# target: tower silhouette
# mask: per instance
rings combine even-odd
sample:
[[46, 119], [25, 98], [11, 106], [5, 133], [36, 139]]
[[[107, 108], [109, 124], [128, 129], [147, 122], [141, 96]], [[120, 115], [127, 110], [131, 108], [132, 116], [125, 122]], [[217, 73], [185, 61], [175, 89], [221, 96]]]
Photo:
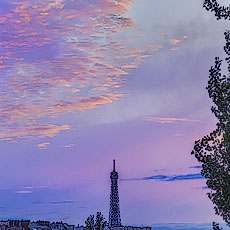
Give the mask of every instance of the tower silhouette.
[[109, 227], [116, 227], [121, 226], [120, 210], [119, 206], [119, 202], [118, 185], [118, 174], [115, 170], [115, 160], [113, 160], [113, 170], [110, 175], [111, 183], [110, 203], [109, 218]]

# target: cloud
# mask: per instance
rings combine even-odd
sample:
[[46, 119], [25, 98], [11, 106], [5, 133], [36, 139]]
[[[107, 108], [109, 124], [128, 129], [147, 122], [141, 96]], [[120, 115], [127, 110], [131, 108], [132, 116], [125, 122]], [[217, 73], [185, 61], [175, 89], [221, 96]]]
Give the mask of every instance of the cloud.
[[166, 171], [166, 169], [156, 169], [152, 171], [156, 172], [161, 171]]
[[86, 99], [83, 99], [78, 102], [64, 102], [56, 104], [53, 106], [49, 108], [49, 111], [50, 115], [54, 116], [55, 114], [71, 112], [77, 111], [81, 111], [81, 112], [92, 109], [98, 106], [99, 105], [108, 104], [106, 103], [111, 103], [115, 100], [117, 100], [124, 95], [120, 93], [113, 93], [111, 94], [106, 94], [98, 96], [91, 97]]
[[146, 117], [145, 120], [146, 121], [154, 122], [164, 124], [179, 122], [198, 122], [198, 120], [194, 120], [185, 118], [181, 118], [169, 117]]
[[56, 201], [50, 202], [51, 204], [56, 205], [68, 204], [72, 204], [76, 201], [69, 200], [65, 200], [63, 201]]
[[199, 173], [195, 173], [197, 174], [192, 174], [180, 175], [174, 176], [167, 179], [169, 181], [185, 180], [189, 180], [200, 179], [204, 179], [204, 177]]
[[43, 203], [40, 201], [35, 201], [33, 202], [32, 203], [32, 204], [37, 205], [41, 205]]
[[209, 189], [208, 186], [204, 186], [200, 188], [204, 190]]
[[197, 173], [193, 174], [184, 174], [171, 176], [167, 175], [156, 175], [148, 177], [139, 178], [123, 179], [120, 180], [124, 181], [128, 181], [147, 180], [151, 180], [167, 182], [168, 181], [182, 181], [189, 180], [204, 179], [204, 178], [200, 173]]
[[17, 127], [17, 129], [13, 129], [13, 127], [9, 127], [9, 129], [7, 130], [3, 130], [1, 126], [0, 131], [0, 139], [4, 140], [6, 138], [12, 138], [10, 139], [19, 138], [37, 137], [44, 138], [48, 137], [50, 138], [55, 136], [61, 131], [65, 130], [69, 130], [71, 128], [67, 125], [36, 125], [34, 126], [30, 125], [32, 126], [27, 126]]
[[180, 48], [178, 47], [173, 47], [169, 49], [172, 51], [176, 51]]
[[[87, 2], [88, 1], [49, 1], [39, 0], [35, 1], [25, 0], [15, 0], [3, 10], [0, 18], [1, 32], [5, 34], [0, 40], [1, 55], [0, 60], [0, 72], [3, 77], [0, 81], [1, 94], [0, 103], [0, 140], [14, 142], [18, 138], [34, 138], [53, 137], [63, 130], [69, 129], [59, 124], [52, 126], [52, 119], [59, 117], [66, 113], [81, 112], [95, 108], [100, 105], [105, 105], [119, 99], [126, 94], [119, 91], [124, 81], [124, 76], [129, 74], [130, 69], [137, 68], [143, 60], [159, 50], [161, 46], [143, 40], [141, 31], [137, 30], [136, 24], [132, 18], [126, 16], [133, 1], [127, 0], [112, 1], [108, 0]], [[48, 130], [39, 130], [34, 127], [44, 127], [40, 120], [48, 120], [47, 124], [50, 128], [51, 133], [47, 134]], [[140, 47], [136, 47], [135, 43], [141, 43]], [[121, 39], [124, 33], [125, 37]]]
[[201, 169], [202, 169], [202, 166], [201, 165], [197, 165], [195, 166], [191, 166], [188, 168]]
[[194, 189], [200, 189], [205, 190], [209, 189], [208, 186], [203, 186], [201, 187], [194, 187]]
[[50, 143], [48, 142], [43, 142], [45, 143], [41, 143], [37, 145], [38, 147], [42, 149], [46, 149], [47, 147]]
[[[14, 0], [3, 9], [0, 18], [1, 31], [5, 36], [0, 37], [0, 46], [1, 50], [0, 61], [0, 73], [2, 77], [0, 81], [1, 94], [0, 103], [0, 139], [14, 143], [16, 138], [43, 138], [43, 134], [31, 131], [29, 135], [23, 134], [28, 127], [45, 125], [40, 122], [47, 120], [47, 126], [51, 125], [53, 118], [59, 118], [54, 121], [60, 126], [62, 116], [69, 113], [83, 112], [111, 103], [125, 96], [122, 91], [122, 87], [130, 70], [138, 67], [142, 61], [162, 48], [162, 44], [152, 43], [152, 39], [143, 39], [143, 31], [128, 13], [134, 1], [128, 0], [110, 1], [112, 0], [94, 1], [82, 1], [68, 0], [64, 1], [24, 0]], [[174, 46], [179, 44], [183, 38], [168, 39], [165, 35], [165, 40]], [[10, 130], [16, 130], [15, 134]], [[51, 138], [60, 132], [56, 132]]]
[[176, 45], [178, 45], [181, 41], [182, 40], [174, 39], [169, 39], [169, 43], [175, 46]]
[[33, 192], [30, 190], [19, 190], [21, 191], [16, 191], [16, 193], [21, 194], [31, 194]]
[[43, 185], [38, 187], [41, 189], [48, 189], [49, 187], [45, 185]]
[[67, 144], [62, 147], [66, 148], [70, 148], [74, 146], [74, 144]]
[[[170, 48], [171, 51], [175, 51], [179, 49], [178, 45], [182, 42], [182, 38], [181, 40], [179, 39], [170, 39], [168, 40], [169, 44], [173, 47]], [[183, 37], [184, 40], [188, 39], [188, 37], [189, 36], [185, 35]]]

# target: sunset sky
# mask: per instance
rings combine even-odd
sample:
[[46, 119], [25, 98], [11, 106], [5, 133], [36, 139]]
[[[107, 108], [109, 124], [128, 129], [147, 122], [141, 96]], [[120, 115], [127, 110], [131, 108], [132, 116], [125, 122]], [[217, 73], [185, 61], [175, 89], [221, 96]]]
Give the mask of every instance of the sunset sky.
[[[202, 0], [0, 0], [0, 176], [0, 219], [60, 220], [75, 224], [84, 224], [86, 217], [99, 211], [108, 219], [110, 184], [109, 174], [112, 169], [112, 160], [116, 158], [116, 167], [119, 174], [119, 190], [122, 225], [148, 225], [156, 223], [204, 223], [222, 220], [214, 214], [213, 205], [206, 195], [208, 191], [204, 180], [199, 174], [200, 168], [195, 158], [191, 154], [195, 140], [211, 132], [215, 127], [216, 120], [210, 109], [212, 103], [206, 90], [209, 69], [217, 55], [224, 59], [224, 31], [229, 28], [228, 22], [217, 21], [212, 13], [205, 11]], [[228, 3], [223, 0], [219, 3]]]

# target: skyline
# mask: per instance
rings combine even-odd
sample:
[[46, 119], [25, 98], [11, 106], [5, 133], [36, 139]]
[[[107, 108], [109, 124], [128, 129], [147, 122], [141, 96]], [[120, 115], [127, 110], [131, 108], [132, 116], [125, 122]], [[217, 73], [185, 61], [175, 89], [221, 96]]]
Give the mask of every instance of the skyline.
[[213, 205], [206, 195], [207, 191], [205, 181], [200, 175], [200, 166], [191, 154], [195, 140], [214, 130], [216, 121], [211, 109], [212, 103], [206, 90], [209, 70], [216, 56], [225, 57], [223, 47], [225, 43], [224, 32], [228, 27], [226, 22], [216, 20], [213, 14], [202, 8], [203, 0], [135, 0], [13, 0], [2, 0], [0, 4], [0, 24], [1, 28], [0, 45], [0, 95], [0, 176], [0, 219], [60, 220], [75, 224], [83, 224], [87, 217], [99, 211], [108, 219], [110, 182], [109, 177], [112, 159], [116, 159], [119, 176], [119, 194], [122, 225], [150, 225], [156, 223], [206, 223], [214, 221], [223, 222], [214, 213]]

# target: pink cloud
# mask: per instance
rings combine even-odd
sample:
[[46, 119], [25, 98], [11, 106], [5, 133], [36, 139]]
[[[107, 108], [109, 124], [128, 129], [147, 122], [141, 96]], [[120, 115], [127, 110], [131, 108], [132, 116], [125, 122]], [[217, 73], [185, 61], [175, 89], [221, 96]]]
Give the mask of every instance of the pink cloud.
[[166, 117], [149, 117], [145, 118], [145, 121], [154, 122], [164, 124], [172, 123], [177, 122], [197, 122], [199, 121], [195, 120], [184, 118]]
[[[129, 74], [130, 69], [137, 68], [143, 59], [158, 51], [162, 46], [146, 42], [139, 47], [135, 47], [135, 41], [142, 37], [141, 31], [135, 33], [135, 39], [128, 31], [136, 26], [134, 20], [126, 16], [133, 0], [120, 0], [115, 3], [111, 0], [96, 1], [89, 4], [83, 1], [68, 0], [64, 2], [60, 0], [52, 1], [43, 1], [17, 0], [12, 3], [12, 10], [2, 15], [0, 19], [1, 31], [7, 35], [8, 39], [0, 38], [1, 55], [0, 60], [0, 71], [5, 80], [0, 80], [1, 94], [0, 103], [4, 106], [0, 107], [0, 123], [2, 127], [0, 131], [0, 139], [11, 140], [18, 138], [53, 137], [61, 131], [69, 129], [61, 125], [53, 126], [49, 124], [47, 130], [39, 123], [42, 118], [49, 119], [52, 124], [52, 118], [56, 118], [64, 114], [93, 109], [120, 99], [125, 94], [119, 91], [124, 81], [124, 76]], [[125, 39], [117, 39], [123, 33], [127, 34]], [[34, 127], [43, 127], [40, 131]], [[11, 131], [14, 126], [15, 132]]]
[[61, 131], [67, 130], [71, 128], [67, 125], [61, 125], [63, 126], [57, 125], [36, 125], [34, 126], [25, 126], [14, 128], [10, 128], [7, 130], [0, 129], [0, 140], [14, 139], [17, 138], [32, 138], [37, 137], [44, 138], [48, 137], [50, 138], [55, 136]]
[[176, 45], [178, 45], [181, 41], [182, 40], [176, 39], [169, 39], [169, 43], [175, 46]]
[[41, 143], [37, 145], [38, 147], [42, 149], [46, 149], [47, 147], [50, 143], [48, 142], [43, 142], [45, 143]]
[[67, 144], [62, 147], [66, 148], [70, 148], [74, 146], [74, 144]]

